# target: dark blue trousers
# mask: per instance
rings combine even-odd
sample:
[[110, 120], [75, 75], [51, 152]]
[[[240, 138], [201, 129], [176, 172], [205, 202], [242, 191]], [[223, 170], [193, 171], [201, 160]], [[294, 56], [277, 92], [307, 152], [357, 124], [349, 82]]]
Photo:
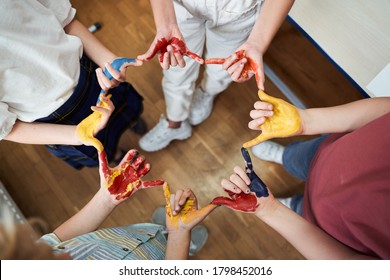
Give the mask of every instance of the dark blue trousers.
[[[85, 118], [92, 113], [90, 107], [96, 104], [101, 89], [96, 76], [95, 70], [98, 66], [84, 55], [80, 61], [80, 76], [78, 84], [69, 100], [61, 107], [47, 117], [36, 120], [36, 122], [40, 122], [73, 125], [77, 125]], [[130, 84], [125, 82], [110, 90], [111, 98], [115, 106], [115, 109], [111, 116], [106, 128], [99, 132], [96, 136], [103, 144], [110, 162], [115, 155], [120, 137], [126, 129], [137, 121], [143, 111], [143, 98]], [[98, 165], [98, 157], [96, 149], [92, 146], [88, 146], [82, 145], [78, 146], [56, 145], [46, 145], [49, 151], [75, 168], [80, 169], [85, 166], [93, 167]]]

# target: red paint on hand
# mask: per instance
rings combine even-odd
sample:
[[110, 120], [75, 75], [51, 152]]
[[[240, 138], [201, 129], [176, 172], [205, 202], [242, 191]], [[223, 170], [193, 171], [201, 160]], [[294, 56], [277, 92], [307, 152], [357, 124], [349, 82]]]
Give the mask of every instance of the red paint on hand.
[[183, 55], [187, 56], [201, 64], [204, 62], [202, 58], [198, 55], [188, 50], [183, 40], [181, 40], [175, 37], [173, 37], [168, 41], [164, 38], [159, 39], [156, 44], [153, 50], [151, 55], [145, 59], [147, 61], [151, 59], [158, 53], [160, 54], [159, 57], [160, 62], [163, 62], [163, 59], [164, 55], [167, 51], [167, 46], [170, 45], [174, 48], [173, 49], [174, 53], [179, 53]]
[[127, 155], [120, 165], [114, 168], [109, 168], [106, 153], [103, 151], [99, 153], [101, 168], [105, 181], [103, 185], [107, 188], [111, 195], [115, 196], [116, 200], [121, 200], [129, 197], [138, 190], [144, 188], [162, 185], [165, 182], [161, 180], [142, 182], [141, 177], [147, 174], [150, 170], [150, 164], [145, 162], [145, 158], [139, 155], [138, 151], [132, 149]]
[[99, 155], [101, 166], [102, 171], [105, 178], [108, 176], [109, 176], [110, 170], [108, 163], [107, 156], [104, 150], [101, 152], [99, 152]]
[[225, 190], [231, 198], [225, 197], [218, 197], [214, 198], [211, 202], [211, 204], [218, 205], [224, 205], [235, 210], [237, 210], [245, 212], [255, 212], [258, 206], [257, 200], [256, 196], [252, 193], [246, 194], [242, 192], [237, 194], [230, 191]]
[[226, 59], [227, 58], [209, 58], [211, 59], [206, 59], [205, 62], [205, 64], [221, 64], [225, 63]]
[[[248, 73], [252, 71], [255, 75], [256, 81], [259, 86], [260, 82], [260, 76], [258, 72], [258, 66], [256, 62], [251, 58], [247, 56], [246, 55], [245, 50], [240, 50], [235, 52], [236, 58], [234, 62], [235, 63], [244, 58], [246, 58], [247, 62], [246, 62], [239, 78], [242, 78], [247, 79], [248, 77]], [[205, 60], [205, 64], [223, 64], [229, 58], [211, 58]]]

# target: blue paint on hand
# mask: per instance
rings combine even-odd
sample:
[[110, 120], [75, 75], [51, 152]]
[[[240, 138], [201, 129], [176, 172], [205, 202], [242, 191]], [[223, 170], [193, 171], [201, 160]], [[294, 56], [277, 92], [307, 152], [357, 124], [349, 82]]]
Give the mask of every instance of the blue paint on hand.
[[[111, 64], [111, 65], [115, 70], [120, 71], [120, 68], [124, 65], [122, 64], [129, 63], [135, 63], [136, 61], [135, 59], [125, 58], [116, 58]], [[104, 68], [103, 72], [107, 78], [111, 79], [109, 80], [113, 79], [112, 75], [111, 75], [107, 69], [108, 68]]]
[[241, 152], [244, 159], [246, 163], [247, 168], [246, 169], [247, 174], [251, 181], [250, 185], [249, 186], [250, 190], [255, 193], [257, 197], [268, 197], [269, 193], [266, 185], [265, 184], [258, 176], [253, 170], [253, 166], [249, 153], [246, 148], [241, 148]]
[[[136, 60], [131, 58], [116, 58], [111, 64], [111, 65], [116, 71], [120, 71], [120, 68], [126, 63], [136, 63]], [[109, 72], [107, 68], [105, 67], [103, 71], [103, 74], [110, 80], [114, 79], [113, 78], [113, 77]], [[97, 104], [100, 103], [100, 94], [104, 94], [105, 91], [102, 89], [99, 95], [97, 102]]]

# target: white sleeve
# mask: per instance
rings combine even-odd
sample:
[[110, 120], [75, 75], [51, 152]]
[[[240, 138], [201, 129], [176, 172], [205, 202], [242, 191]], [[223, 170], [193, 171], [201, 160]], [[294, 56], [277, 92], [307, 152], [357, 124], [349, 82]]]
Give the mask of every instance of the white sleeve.
[[55, 233], [49, 233], [44, 235], [38, 239], [38, 242], [44, 242], [49, 245], [53, 247], [61, 243], [61, 241], [57, 236]]
[[8, 106], [6, 103], [0, 102], [0, 140], [1, 140], [8, 135], [11, 131], [15, 123], [17, 118], [16, 114], [13, 113], [8, 110]]
[[63, 27], [67, 26], [74, 18], [76, 13], [76, 11], [72, 6], [69, 0], [38, 0], [41, 4], [52, 11], [56, 16], [59, 21]]

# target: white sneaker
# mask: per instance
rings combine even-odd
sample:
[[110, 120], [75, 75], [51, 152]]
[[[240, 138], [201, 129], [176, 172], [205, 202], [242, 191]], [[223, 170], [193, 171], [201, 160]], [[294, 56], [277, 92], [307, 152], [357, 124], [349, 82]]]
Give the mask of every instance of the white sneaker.
[[186, 139], [190, 137], [192, 133], [192, 128], [187, 121], [181, 122], [181, 126], [178, 128], [169, 128], [169, 124], [165, 117], [162, 115], [158, 124], [142, 137], [139, 142], [140, 147], [145, 151], [152, 152], [160, 150], [168, 146], [171, 141], [176, 140], [182, 140]]
[[191, 238], [189, 250], [189, 256], [194, 256], [205, 244], [208, 238], [208, 232], [207, 228], [203, 225], [196, 225], [191, 231]]
[[252, 153], [257, 157], [263, 160], [268, 161], [269, 161], [281, 164], [283, 163], [282, 159], [284, 150], [284, 146], [272, 141], [266, 141], [257, 145], [252, 148]]
[[193, 125], [197, 125], [201, 123], [209, 117], [212, 111], [213, 107], [213, 103], [215, 96], [209, 94], [204, 92], [199, 87], [195, 90], [190, 110], [189, 118], [188, 119], [190, 124]]

